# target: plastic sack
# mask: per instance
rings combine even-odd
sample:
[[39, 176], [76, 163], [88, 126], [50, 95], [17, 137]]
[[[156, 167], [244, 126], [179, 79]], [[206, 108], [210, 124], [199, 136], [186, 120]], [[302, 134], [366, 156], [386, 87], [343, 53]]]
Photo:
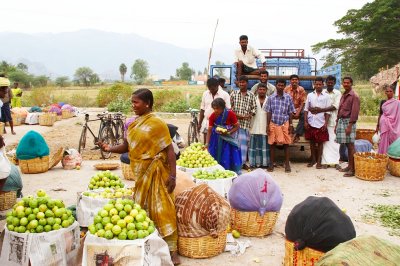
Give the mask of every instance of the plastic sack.
[[68, 149], [66, 150], [65, 150], [62, 161], [62, 165], [64, 169], [69, 170], [75, 169], [76, 167], [81, 165], [82, 161], [82, 158], [79, 152], [75, 149]]
[[61, 115], [62, 113], [61, 109], [59, 107], [55, 106], [51, 106], [48, 111], [48, 112], [52, 112], [58, 114], [56, 115]]
[[11, 164], [6, 155], [5, 151], [5, 147], [2, 147], [0, 150], [0, 179], [4, 179], [6, 178], [10, 175], [11, 169]]
[[374, 144], [378, 144], [380, 140], [380, 134], [381, 133], [377, 132], [373, 135], [372, 140]]
[[22, 138], [19, 143], [17, 147], [16, 154], [18, 159], [23, 160], [27, 160], [50, 155], [49, 154], [49, 148], [46, 142], [42, 136], [42, 135], [35, 131], [28, 131]]
[[388, 148], [388, 149], [387, 153], [389, 157], [397, 159], [400, 159], [400, 138], [399, 138], [391, 144]]
[[253, 171], [242, 175], [241, 175], [235, 179], [229, 193], [229, 200], [232, 207], [233, 208], [240, 211], [258, 211], [262, 217], [266, 212], [277, 212], [281, 209], [283, 198], [280, 188], [270, 175], [260, 168]]
[[72, 106], [68, 104], [64, 104], [63, 106], [62, 104], [61, 110], [69, 110], [70, 112], [74, 112], [75, 111], [73, 106]]
[[[359, 140], [355, 140], [354, 147], [355, 145], [355, 152], [371, 152], [373, 147], [370, 141], [362, 139], [357, 139]], [[346, 144], [340, 144], [339, 152], [340, 154], [340, 160], [343, 161], [348, 161], [348, 152]]]
[[285, 229], [286, 238], [294, 243], [298, 251], [308, 247], [319, 251], [326, 252], [334, 248], [339, 244], [354, 238], [356, 234], [354, 226], [350, 218], [331, 200], [325, 197], [315, 197], [311, 196], [294, 207], [287, 218]]

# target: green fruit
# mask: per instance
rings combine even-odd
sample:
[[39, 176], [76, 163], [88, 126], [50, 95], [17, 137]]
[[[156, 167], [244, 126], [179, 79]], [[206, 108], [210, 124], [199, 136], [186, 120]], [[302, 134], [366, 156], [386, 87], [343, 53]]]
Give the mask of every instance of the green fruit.
[[128, 231], [135, 230], [136, 228], [134, 223], [127, 223], [126, 227]]
[[234, 238], [239, 238], [240, 237], [240, 233], [236, 230], [232, 230], [232, 234]]
[[12, 224], [13, 220], [14, 217], [12, 216], [7, 216], [6, 220], [7, 224]]
[[61, 225], [62, 220], [59, 218], [55, 218], [55, 224]]
[[101, 210], [100, 212], [100, 216], [103, 217], [107, 217], [108, 216], [108, 212], [105, 210]]
[[21, 233], [25, 233], [26, 229], [26, 227], [21, 225], [20, 227], [19, 225], [18, 232]]
[[43, 218], [39, 220], [39, 225], [45, 226], [47, 224], [47, 220], [44, 218]]
[[38, 224], [38, 221], [37, 220], [33, 220], [29, 222], [29, 227], [33, 229], [37, 228]]
[[44, 231], [46, 232], [50, 232], [52, 230], [52, 226], [48, 224], [44, 226]]
[[66, 228], [70, 226], [69, 220], [67, 219], [68, 220], [63, 220], [61, 225], [62, 225], [63, 228]]
[[25, 212], [23, 211], [17, 211], [17, 216], [18, 218], [22, 218], [25, 217]]
[[55, 200], [54, 199], [55, 206], [57, 206], [59, 208], [64, 208], [65, 206], [62, 200], [57, 200], [59, 199]]
[[36, 233], [42, 233], [44, 231], [44, 227], [42, 225], [38, 225], [36, 229]]
[[103, 225], [101, 223], [97, 223], [96, 225], [95, 223], [95, 226], [97, 230], [104, 229]]
[[16, 217], [14, 217], [12, 223], [13, 226], [16, 227], [20, 225], [20, 220]]
[[127, 236], [129, 240], [133, 240], [137, 239], [138, 235], [137, 231], [135, 230], [130, 230], [127, 232]]
[[122, 211], [124, 207], [125, 206], [121, 203], [117, 203], [116, 202], [115, 207], [118, 211]]
[[63, 221], [68, 220], [69, 216], [65, 213], [64, 213], [61, 218], [62, 220]]
[[117, 223], [117, 225], [121, 228], [125, 228], [126, 227], [126, 223], [125, 220], [119, 220]]
[[28, 217], [28, 221], [30, 221], [36, 219], [36, 215], [32, 213], [33, 214], [29, 214]]
[[114, 236], [112, 231], [110, 230], [106, 230], [108, 231], [105, 231], [104, 237], [107, 239], [112, 239]]
[[18, 212], [23, 212], [24, 213], [25, 208], [22, 206], [18, 205], [15, 209], [15, 210], [18, 214]]
[[53, 209], [55, 207], [55, 203], [54, 200], [48, 200], [47, 205], [48, 209]]
[[140, 230], [137, 231], [138, 237], [140, 239], [146, 238], [144, 237], [146, 236], [145, 231], [141, 230]]
[[133, 223], [134, 222], [134, 218], [132, 216], [128, 215], [129, 216], [124, 217], [125, 222], [128, 224], [129, 223]]
[[138, 213], [139, 213], [137, 209], [133, 209], [130, 213], [130, 217], [131, 215], [134, 219]]
[[149, 223], [147, 221], [143, 221], [142, 224], [143, 230], [147, 230], [149, 226]]
[[37, 196], [39, 197], [43, 197], [47, 196], [46, 192], [42, 189], [39, 189], [37, 192]]
[[45, 218], [45, 214], [42, 212], [38, 212], [36, 216], [37, 219], [39, 220]]
[[52, 217], [50, 217], [45, 220], [47, 220], [47, 224], [51, 226], [53, 226], [55, 223], [55, 219]]
[[110, 204], [105, 204], [107, 205], [104, 205], [103, 209], [109, 212], [110, 210], [114, 208], [114, 205]]
[[111, 217], [111, 223], [115, 224], [113, 225], [117, 224], [117, 223], [120, 219], [121, 218], [117, 215], [115, 215]]
[[103, 229], [101, 229], [97, 231], [97, 236], [100, 237], [104, 237], [106, 231]]
[[62, 228], [61, 225], [56, 223], [56, 224], [53, 225], [52, 229], [54, 230], [58, 230]]
[[58, 218], [62, 217], [63, 213], [64, 212], [60, 209], [56, 209], [54, 213], [55, 217], [60, 217]]
[[139, 230], [143, 230], [143, 226], [142, 222], [136, 222], [135, 225], [136, 229]]
[[112, 208], [109, 212], [110, 217], [111, 216], [120, 214], [119, 213], [118, 210], [116, 208]]
[[104, 229], [105, 231], [112, 230], [112, 229], [114, 225], [115, 224], [109, 223], [105, 225]]
[[42, 203], [39, 207], [39, 211], [44, 213], [45, 211], [46, 213], [47, 208], [48, 210], [47, 205], [43, 204]]
[[98, 215], [97, 214], [94, 218], [94, 224], [99, 223], [103, 222], [102, 221], [102, 217]]
[[112, 229], [112, 233], [115, 235], [117, 235], [122, 232], [120, 231], [122, 230], [120, 226], [116, 225], [114, 225]]
[[35, 216], [39, 211], [39, 209], [37, 208], [33, 208], [32, 212]]
[[109, 223], [111, 223], [111, 218], [109, 217], [105, 217], [101, 219], [103, 220], [101, 222], [103, 225], [104, 226]]
[[127, 204], [125, 205], [124, 206], [124, 210], [126, 213], [130, 213], [132, 209], [133, 209], [131, 205]]
[[14, 226], [12, 224], [8, 224], [7, 227], [8, 230], [10, 231], [14, 231]]
[[138, 222], [143, 222], [145, 220], [145, 216], [144, 218], [143, 214], [140, 213], [136, 215], [135, 220]]
[[32, 213], [32, 209], [29, 207], [25, 208], [25, 212], [24, 210], [26, 216], [27, 216]]
[[123, 219], [127, 216], [127, 213], [123, 210], [122, 209], [119, 213], [120, 218]]
[[150, 234], [152, 234], [155, 230], [154, 226], [152, 226], [150, 225], [147, 230], [149, 233]]
[[38, 207], [38, 203], [36, 199], [31, 199], [29, 202], [29, 207], [33, 208], [37, 208]]
[[121, 240], [126, 240], [127, 238], [127, 233], [123, 232], [122, 232], [118, 235], [118, 239]]
[[54, 213], [50, 210], [48, 210], [50, 209], [46, 210], [45, 215], [47, 217], [54, 217]]

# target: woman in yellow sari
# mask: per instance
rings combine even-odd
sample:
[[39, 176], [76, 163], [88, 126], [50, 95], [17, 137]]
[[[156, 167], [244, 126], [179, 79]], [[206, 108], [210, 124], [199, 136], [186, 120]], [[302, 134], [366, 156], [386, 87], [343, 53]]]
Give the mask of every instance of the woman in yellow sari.
[[171, 258], [174, 264], [180, 263], [177, 251], [177, 240], [178, 238], [176, 220], [176, 215], [173, 192], [176, 185], [176, 160], [169, 131], [165, 122], [152, 113], [153, 100], [153, 96], [151, 91], [147, 89], [138, 89], [132, 95], [132, 106], [135, 113], [138, 116], [135, 121], [130, 124], [127, 131], [127, 136], [123, 144], [112, 146], [105, 144], [100, 144], [104, 150], [119, 153], [129, 152], [130, 165], [134, 174], [137, 178], [133, 199], [148, 211], [150, 217], [154, 222], [160, 234], [168, 244], [171, 254]]

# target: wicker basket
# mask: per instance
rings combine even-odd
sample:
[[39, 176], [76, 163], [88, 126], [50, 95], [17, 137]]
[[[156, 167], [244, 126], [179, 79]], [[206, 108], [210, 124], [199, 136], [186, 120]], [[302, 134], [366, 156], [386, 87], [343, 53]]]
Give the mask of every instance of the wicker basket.
[[16, 191], [10, 191], [6, 192], [0, 191], [0, 211], [8, 210], [9, 209], [13, 207], [16, 202]]
[[39, 119], [39, 125], [44, 126], [53, 126], [55, 122], [54, 115], [53, 115], [50, 113], [44, 113], [40, 115], [38, 121]]
[[62, 109], [62, 119], [67, 119], [72, 117], [73, 115], [71, 114], [73, 113], [68, 110], [64, 109], [63, 111]]
[[5, 128], [5, 124], [6, 123], [0, 122], [0, 136], [4, 134], [3, 133]]
[[49, 156], [45, 156], [41, 158], [37, 158], [26, 160], [19, 160], [19, 165], [22, 173], [26, 174], [30, 174], [41, 173], [48, 171], [49, 167]]
[[241, 235], [248, 236], [265, 236], [271, 234], [278, 218], [279, 212], [267, 212], [261, 217], [258, 212], [244, 212], [236, 210], [232, 208], [231, 211], [231, 228], [239, 231]]
[[316, 263], [325, 253], [307, 247], [302, 250], [298, 251], [295, 250], [293, 242], [286, 240], [285, 241], [285, 249], [284, 266], [314, 266]]
[[213, 257], [220, 254], [224, 251], [226, 244], [226, 238], [227, 232], [223, 231], [217, 234], [219, 235], [215, 238], [208, 236], [201, 237], [195, 238], [184, 237], [178, 236], [178, 251], [180, 255], [191, 258], [206, 258]]
[[61, 121], [62, 120], [62, 116], [60, 115], [56, 115], [56, 121]]
[[104, 171], [107, 170], [114, 170], [119, 168], [120, 164], [118, 163], [97, 163], [99, 164], [95, 164], [94, 167], [98, 170]]
[[368, 152], [358, 152], [354, 154], [355, 172], [355, 176], [360, 179], [370, 181], [380, 181], [384, 179], [386, 173], [388, 161], [388, 157], [387, 155]]
[[124, 179], [129, 180], [131, 180], [136, 181], [136, 177], [135, 177], [131, 168], [130, 165], [125, 163], [121, 162], [123, 177], [124, 175]]
[[20, 114], [16, 113], [11, 113], [11, 116], [13, 121], [13, 125], [15, 126], [19, 126], [23, 124], [24, 122], [25, 124], [25, 117], [22, 117]]
[[63, 157], [64, 152], [64, 148], [60, 147], [52, 156], [49, 163], [49, 170], [56, 166], [62, 159]]
[[375, 132], [375, 130], [371, 129], [357, 129], [356, 132], [356, 139], [363, 139], [367, 140], [372, 144], [373, 144], [372, 137], [374, 136]]
[[391, 175], [393, 176], [400, 177], [400, 159], [396, 159], [392, 158], [389, 157], [388, 162], [388, 169]]

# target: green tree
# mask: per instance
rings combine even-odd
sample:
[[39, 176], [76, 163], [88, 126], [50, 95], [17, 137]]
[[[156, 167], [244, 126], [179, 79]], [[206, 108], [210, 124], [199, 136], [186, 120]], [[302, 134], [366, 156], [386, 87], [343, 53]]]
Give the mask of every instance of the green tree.
[[67, 76], [59, 76], [61, 77], [57, 77], [55, 80], [55, 83], [57, 86], [64, 87], [68, 86], [70, 84], [69, 77]]
[[49, 82], [49, 77], [48, 77], [44, 75], [39, 75], [41, 76], [37, 76], [33, 78], [32, 83], [34, 86], [38, 86], [43, 87], [47, 86], [48, 80]]
[[127, 66], [123, 63], [119, 66], [119, 70], [121, 77], [121, 81], [124, 82], [124, 78], [127, 71]]
[[80, 85], [86, 86], [87, 87], [91, 85], [92, 85], [91, 78], [93, 79], [93, 74], [95, 74], [92, 69], [91, 69], [88, 67], [80, 67], [75, 71], [74, 78], [76, 82]]
[[0, 62], [0, 73], [7, 75], [11, 72], [16, 71], [16, 67], [15, 66], [11, 64], [6, 61], [4, 61], [4, 60]]
[[140, 59], [136, 59], [131, 69], [131, 78], [133, 78], [138, 85], [143, 84], [144, 80], [145, 81], [149, 74], [149, 68], [148, 63], [144, 60]]
[[[216, 68], [215, 71], [218, 76], [222, 78], [223, 77], [225, 77], [225, 70], [227, 69], [223, 68]], [[225, 64], [221, 61], [216, 61], [215, 64], [218, 65], [223, 65]]]
[[25, 72], [28, 72], [28, 66], [26, 64], [22, 63], [18, 63], [16, 67], [21, 70]]
[[26, 88], [31, 87], [31, 82], [32, 84], [34, 76], [30, 74], [21, 70], [15, 70], [13, 71], [8, 73], [8, 78], [13, 82], [18, 82], [21, 87], [25, 87]]
[[100, 82], [100, 80], [99, 76], [95, 73], [91, 74], [89, 77], [90, 85], [94, 85]]
[[181, 80], [191, 80], [191, 78], [193, 71], [190, 67], [189, 69], [189, 64], [186, 62], [184, 62], [180, 68], [176, 69], [176, 77], [177, 77]]
[[354, 9], [348, 10], [347, 14], [333, 24], [339, 28], [337, 32], [345, 36], [341, 39], [330, 39], [326, 41], [318, 43], [312, 46], [313, 53], [317, 53], [326, 49], [327, 53], [323, 58], [325, 61], [324, 67], [334, 63], [341, 63], [344, 73], [350, 73], [361, 78], [368, 78], [378, 71], [380, 67], [388, 65], [392, 66], [400, 61], [400, 0], [377, 0], [366, 4], [359, 10]]

